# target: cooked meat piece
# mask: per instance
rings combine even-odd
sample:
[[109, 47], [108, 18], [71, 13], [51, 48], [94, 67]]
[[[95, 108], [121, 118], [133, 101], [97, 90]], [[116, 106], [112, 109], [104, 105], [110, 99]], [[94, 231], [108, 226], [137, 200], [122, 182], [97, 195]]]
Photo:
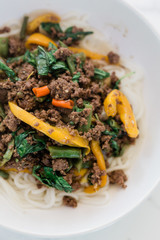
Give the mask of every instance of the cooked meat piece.
[[108, 53], [108, 57], [110, 64], [115, 64], [119, 63], [120, 57], [119, 55], [111, 51], [111, 52]]
[[105, 172], [100, 170], [100, 169], [97, 164], [98, 163], [94, 163], [93, 166], [93, 168], [90, 172], [91, 176], [90, 174], [90, 180], [93, 185], [96, 185], [94, 184], [99, 185], [101, 184], [101, 176], [105, 174]]
[[18, 77], [22, 80], [27, 80], [28, 76], [33, 72], [33, 74], [35, 70], [33, 66], [27, 63], [24, 63], [21, 67], [18, 73]]
[[86, 77], [88, 77], [89, 78], [94, 76], [94, 66], [92, 62], [92, 61], [87, 59], [84, 64], [83, 67], [83, 68], [85, 72]]
[[72, 53], [68, 48], [64, 48], [62, 47], [58, 49], [54, 54], [54, 57], [55, 55], [56, 59], [61, 59], [59, 60], [65, 61], [67, 57], [71, 55]]
[[3, 119], [3, 124], [11, 131], [13, 132], [16, 131], [18, 126], [20, 122], [20, 120], [19, 120], [13, 115], [11, 111], [8, 111], [8, 113], [4, 120]]
[[118, 170], [108, 173], [110, 183], [113, 184], [117, 184], [123, 188], [126, 188], [127, 186], [125, 183], [127, 180], [128, 179], [126, 175], [123, 170]]
[[5, 26], [4, 27], [0, 29], [0, 34], [6, 33], [10, 32], [11, 29], [9, 27]]
[[22, 41], [18, 38], [14, 36], [12, 37], [10, 37], [9, 40], [9, 52], [11, 56], [23, 55], [26, 49], [25, 50], [25, 45], [23, 41]]
[[7, 103], [8, 101], [8, 94], [7, 90], [0, 87], [0, 102], [3, 103]]
[[63, 204], [66, 206], [75, 208], [76, 206], [77, 208], [77, 200], [75, 198], [68, 196], [64, 196], [63, 199]]
[[56, 160], [52, 160], [52, 165], [53, 171], [59, 171], [60, 173], [65, 175], [64, 169], [65, 170], [69, 168], [69, 166], [68, 161], [65, 159], [54, 159]]

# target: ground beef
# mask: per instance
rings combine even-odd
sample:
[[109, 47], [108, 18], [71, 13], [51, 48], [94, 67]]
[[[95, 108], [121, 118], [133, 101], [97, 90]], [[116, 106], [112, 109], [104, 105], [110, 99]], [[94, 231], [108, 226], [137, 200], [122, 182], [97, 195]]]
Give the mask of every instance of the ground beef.
[[79, 181], [75, 181], [77, 182], [73, 182], [71, 185], [74, 192], [75, 191], [81, 188], [81, 185]]
[[12, 159], [5, 164], [5, 168], [7, 169], [14, 168], [18, 170], [19, 171], [23, 171], [21, 170], [28, 169], [30, 171], [32, 171], [33, 166], [38, 164], [39, 160], [39, 159], [34, 156], [33, 157], [30, 153], [29, 155], [26, 155], [28, 156], [22, 159], [17, 162], [16, 163], [15, 159]]
[[0, 34], [6, 33], [10, 32], [11, 29], [9, 27], [5, 26], [4, 27], [0, 29]]
[[34, 111], [34, 115], [38, 118], [44, 121], [48, 121], [53, 124], [57, 124], [60, 123], [61, 119], [61, 117], [60, 112], [53, 108], [49, 109], [47, 111], [43, 109], [37, 109]]
[[94, 113], [96, 111], [101, 107], [102, 104], [101, 101], [101, 97], [98, 95], [93, 95], [93, 98], [91, 102], [92, 104], [93, 109], [92, 107]]
[[28, 76], [33, 72], [34, 74], [34, 67], [31, 65], [27, 63], [24, 63], [21, 67], [18, 73], [18, 77], [22, 80], [27, 80]]
[[108, 153], [113, 149], [111, 148], [110, 143], [109, 143], [112, 137], [113, 136], [106, 135], [108, 136], [104, 135], [101, 137], [102, 147], [103, 150], [104, 148], [107, 152]]
[[111, 51], [111, 52], [108, 53], [108, 57], [110, 64], [118, 64], [120, 59], [120, 56], [117, 54]]
[[8, 94], [7, 90], [0, 87], [0, 102], [3, 103], [7, 103], [8, 101]]
[[26, 94], [28, 95], [25, 95], [23, 99], [18, 99], [18, 101], [17, 101], [19, 106], [25, 110], [28, 111], [32, 110], [36, 105], [36, 102], [32, 95]]
[[77, 200], [75, 198], [68, 196], [64, 196], [63, 199], [63, 204], [66, 206], [75, 208], [76, 206], [77, 208]]
[[114, 87], [116, 83], [119, 79], [118, 77], [117, 77], [115, 72], [112, 72], [110, 76], [111, 82], [111, 87]]
[[84, 107], [83, 100], [82, 98], [79, 98], [76, 103], [79, 108], [83, 108]]
[[91, 139], [98, 141], [99, 141], [100, 138], [103, 131], [105, 131], [105, 127], [103, 123], [99, 121], [97, 121], [95, 127], [89, 130], [88, 132], [84, 133], [84, 138], [85, 136], [88, 140], [89, 141], [93, 140]]
[[18, 126], [20, 122], [20, 120], [19, 120], [14, 116], [10, 110], [9, 110], [7, 115], [3, 121], [3, 123], [9, 130], [13, 132], [16, 131]]
[[90, 172], [90, 180], [93, 185], [96, 185], [94, 184], [99, 185], [101, 184], [101, 176], [105, 174], [105, 172], [100, 170], [97, 164], [98, 163], [93, 163], [93, 168]]
[[71, 55], [72, 53], [68, 48], [64, 48], [62, 47], [58, 49], [54, 54], [54, 55], [56, 58], [57, 59], [64, 61], [65, 61], [67, 57]]
[[90, 82], [91, 84], [91, 79], [82, 74], [81, 75], [79, 79], [79, 83], [81, 87], [85, 87], [89, 86]]
[[77, 83], [75, 83], [71, 81], [67, 81], [66, 79], [62, 78], [59, 77], [57, 80], [52, 80], [49, 86], [48, 86], [51, 91], [51, 93], [50, 93], [52, 98], [59, 99], [67, 100], [71, 98], [72, 91], [73, 93], [78, 86]]
[[52, 160], [52, 165], [53, 171], [58, 171], [62, 174], [65, 175], [64, 169], [65, 170], [69, 168], [69, 166], [68, 161], [65, 159], [54, 159], [56, 160]]
[[87, 108], [86, 107], [83, 111], [79, 112], [75, 112], [73, 111], [70, 115], [69, 117], [71, 121], [72, 121], [76, 124], [78, 124], [78, 126], [87, 125], [87, 123], [88, 123], [86, 118], [88, 117], [91, 111], [91, 109]]
[[94, 75], [94, 66], [91, 60], [86, 60], [83, 66], [84, 71], [87, 78], [93, 77]]
[[5, 134], [1, 136], [1, 143], [5, 145], [9, 145], [8, 144], [11, 140], [12, 139], [12, 135], [10, 134]]
[[22, 55], [24, 54], [26, 50], [25, 45], [23, 40], [22, 42], [19, 38], [12, 36], [14, 37], [10, 37], [9, 40], [9, 54], [12, 56]]
[[125, 188], [128, 186], [124, 183], [127, 181], [127, 177], [123, 170], [118, 170], [108, 173], [110, 183], [113, 184], [117, 184], [123, 188]]

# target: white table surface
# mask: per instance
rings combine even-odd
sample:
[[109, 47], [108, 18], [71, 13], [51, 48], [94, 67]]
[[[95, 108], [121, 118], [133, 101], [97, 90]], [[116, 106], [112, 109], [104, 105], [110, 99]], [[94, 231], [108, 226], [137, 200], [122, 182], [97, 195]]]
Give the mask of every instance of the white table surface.
[[[127, 215], [117, 222], [107, 228], [100, 231], [78, 237], [70, 238], [66, 238], [72, 240], [95, 240], [99, 239], [108, 240], [152, 240], [152, 239], [156, 240], [160, 240], [160, 183], [148, 197], [147, 199], [142, 202], [139, 206]], [[136, 7], [148, 20], [152, 24], [156, 31], [160, 33], [160, 0], [126, 0], [127, 2], [132, 4], [132, 6]], [[9, 230], [4, 229], [0, 227], [0, 240], [38, 240], [38, 238], [27, 236], [21, 235], [23, 234], [18, 234]], [[46, 238], [42, 239], [46, 240]]]

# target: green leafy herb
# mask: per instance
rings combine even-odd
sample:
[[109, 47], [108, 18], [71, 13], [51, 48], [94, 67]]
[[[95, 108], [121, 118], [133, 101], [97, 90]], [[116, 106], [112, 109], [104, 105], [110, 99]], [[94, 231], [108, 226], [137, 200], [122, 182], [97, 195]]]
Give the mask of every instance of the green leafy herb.
[[33, 167], [32, 175], [42, 183], [48, 186], [49, 187], [53, 187], [61, 191], [70, 192], [72, 192], [73, 189], [72, 188], [68, 183], [62, 176], [58, 176], [54, 171], [53, 173], [53, 169], [49, 167], [42, 167], [39, 165]]
[[42, 29], [49, 34], [53, 33], [52, 32], [52, 28], [53, 28], [58, 32], [63, 32], [61, 28], [59, 23], [46, 22], [42, 22], [41, 25]]
[[121, 81], [122, 80], [127, 77], [129, 77], [133, 75], [134, 73], [135, 75], [135, 72], [131, 72], [127, 74], [122, 77], [117, 81], [116, 82], [113, 88], [114, 89], [119, 89], [119, 85]]
[[2, 63], [1, 59], [0, 61], [0, 70], [4, 71], [8, 77], [9, 77], [12, 82], [14, 82], [20, 80], [18, 77], [17, 78], [15, 72], [6, 65], [7, 64]]
[[[53, 43], [49, 42], [48, 49], [50, 52], [53, 53], [57, 50], [57, 48]], [[50, 51], [55, 51], [53, 52]]]
[[117, 134], [121, 128], [116, 121], [112, 118], [108, 118], [107, 122], [108, 124], [113, 130], [113, 132], [114, 130]]
[[80, 40], [82, 39], [86, 36], [94, 33], [91, 31], [87, 31], [85, 32], [81, 31], [73, 33], [72, 30], [73, 30], [73, 26], [70, 27], [65, 30], [65, 36], [60, 37], [60, 41], [61, 39], [62, 41], [67, 39], [68, 38], [73, 38], [71, 39], [78, 41], [76, 40]]
[[116, 138], [117, 136], [118, 135], [114, 132], [109, 131], [106, 129], [103, 133], [104, 135], [108, 135], [113, 137]]
[[82, 168], [83, 168], [87, 169], [92, 167], [93, 163], [92, 161], [87, 161], [82, 163]]
[[60, 47], [67, 48], [69, 47], [66, 45], [66, 44], [59, 40], [58, 42]]
[[41, 139], [35, 139], [34, 137], [34, 139], [37, 143], [33, 145], [30, 145], [27, 141], [26, 137], [30, 134], [32, 134], [35, 132], [33, 131], [27, 131], [22, 133], [17, 136], [15, 136], [15, 146], [20, 157], [22, 158], [29, 154], [30, 153], [37, 152], [42, 150], [45, 149], [45, 141]]
[[4, 119], [6, 115], [5, 114], [4, 108], [2, 104], [0, 102], [0, 116]]
[[27, 50], [24, 55], [23, 58], [25, 62], [27, 62], [36, 68], [36, 58], [35, 53], [33, 53], [28, 50]]
[[52, 158], [54, 159], [59, 158], [80, 158], [82, 156], [82, 152], [81, 149], [77, 148], [70, 147], [66, 147], [62, 146], [62, 147], [53, 146], [49, 146], [48, 149]]
[[74, 76], [73, 74], [72, 81], [74, 82], [78, 82], [81, 75], [80, 72], [77, 72]]
[[65, 63], [66, 62], [59, 61], [58, 62], [52, 65], [51, 68], [54, 74], [57, 74], [65, 71], [69, 69], [67, 67]]
[[113, 154], [114, 156], [118, 156], [120, 152], [120, 148], [118, 144], [115, 140], [111, 139], [110, 142], [110, 146], [111, 146], [113, 150]]
[[4, 170], [0, 170], [0, 176], [5, 179], [7, 180], [9, 178], [9, 174], [5, 171]]
[[94, 74], [93, 78], [98, 80], [102, 80], [110, 76], [111, 75], [107, 72], [97, 68], [94, 69]]
[[73, 77], [73, 75], [76, 70], [75, 61], [74, 63], [75, 59], [72, 54], [71, 56], [70, 56], [68, 56], [67, 59], [67, 63], [70, 71], [72, 75]]
[[4, 155], [3, 154], [3, 158], [4, 159], [0, 160], [0, 167], [4, 166], [7, 161], [8, 163], [9, 159], [10, 161], [13, 154], [14, 148], [14, 139], [13, 139], [8, 143], [8, 147]]

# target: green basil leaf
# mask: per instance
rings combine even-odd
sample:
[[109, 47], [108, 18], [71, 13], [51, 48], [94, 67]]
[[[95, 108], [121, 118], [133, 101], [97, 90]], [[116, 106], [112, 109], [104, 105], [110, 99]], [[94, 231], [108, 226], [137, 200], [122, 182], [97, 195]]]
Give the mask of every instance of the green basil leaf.
[[80, 72], [77, 72], [74, 76], [73, 74], [72, 81], [74, 82], [78, 82], [81, 75]]
[[49, 167], [42, 167], [39, 165], [33, 167], [32, 175], [42, 183], [48, 186], [49, 187], [54, 187], [59, 190], [62, 191], [68, 192], [72, 192], [73, 189], [72, 188], [68, 183], [62, 176], [58, 176], [54, 171], [53, 173], [53, 169]]
[[18, 81], [21, 80], [17, 77], [16, 76], [15, 72], [6, 65], [7, 64], [2, 63], [1, 59], [0, 62], [0, 70], [4, 71], [8, 77], [9, 77], [12, 82]]
[[93, 78], [97, 80], [102, 80], [110, 76], [111, 75], [107, 72], [97, 68], [94, 69], [94, 74]]
[[62, 33], [63, 32], [61, 28], [59, 23], [46, 22], [42, 22], [41, 25], [42, 29], [48, 33], [49, 34], [53, 33], [52, 32], [52, 28], [54, 28], [57, 32], [61, 32]]

